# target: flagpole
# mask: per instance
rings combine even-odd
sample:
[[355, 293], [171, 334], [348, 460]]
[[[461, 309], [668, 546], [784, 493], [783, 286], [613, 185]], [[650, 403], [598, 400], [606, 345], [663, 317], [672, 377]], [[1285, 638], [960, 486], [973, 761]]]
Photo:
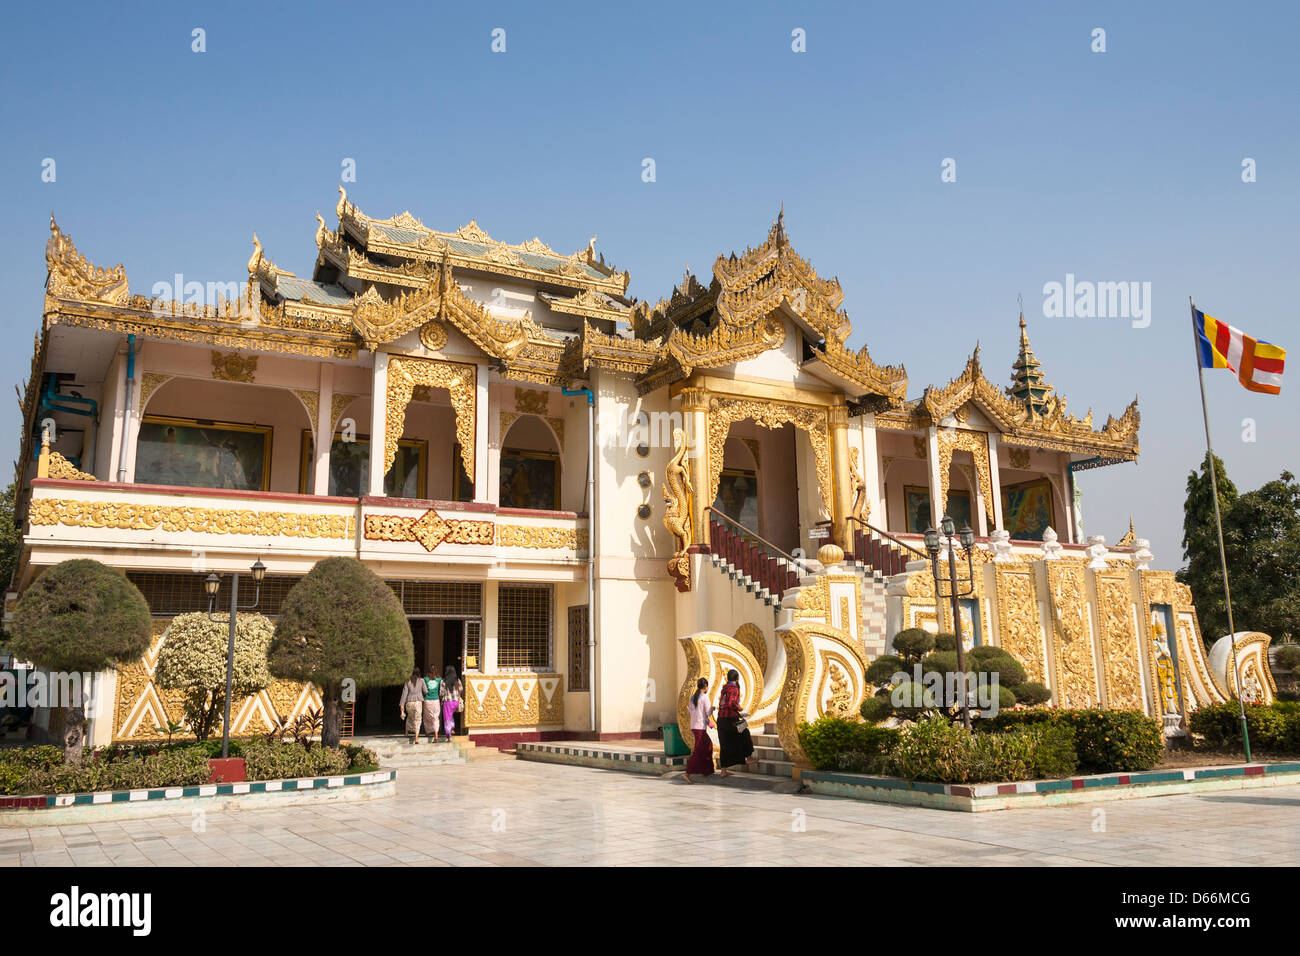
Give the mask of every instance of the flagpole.
[[1225, 551], [1217, 489], [1217, 477], [1208, 416], [1208, 408], [1204, 384], [1203, 366], [1201, 361], [1199, 341], [1195, 324], [1195, 306], [1190, 295], [1189, 304], [1193, 321], [1193, 338], [1196, 355], [1205, 431], [1216, 526], [1224, 587], [1233, 665], [1232, 672], [1236, 687], [1245, 754], [1248, 762], [1252, 760], [1236, 644]]

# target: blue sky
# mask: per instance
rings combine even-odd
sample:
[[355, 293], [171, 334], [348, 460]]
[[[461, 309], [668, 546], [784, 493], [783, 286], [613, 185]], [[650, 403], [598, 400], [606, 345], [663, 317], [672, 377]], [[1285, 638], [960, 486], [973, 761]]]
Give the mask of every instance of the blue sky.
[[[536, 235], [563, 252], [583, 247], [593, 233], [607, 260], [632, 271], [631, 294], [652, 300], [668, 293], [687, 265], [705, 277], [716, 255], [762, 241], [782, 202], [794, 247], [843, 284], [856, 346], [867, 342], [876, 361], [906, 364], [914, 395], [957, 374], [978, 340], [988, 377], [1004, 384], [1015, 354], [1021, 293], [1034, 349], [1073, 413], [1093, 408], [1098, 423], [1140, 397], [1142, 459], [1081, 475], [1087, 531], [1118, 539], [1132, 515], [1163, 567], [1179, 567], [1184, 478], [1205, 451], [1186, 300], [1258, 337], [1291, 347], [1295, 357], [1279, 398], [1248, 393], [1222, 370], [1206, 379], [1216, 446], [1239, 488], [1251, 488], [1296, 466], [1300, 347], [1293, 280], [1300, 176], [1295, 43], [1300, 17], [1292, 5], [1122, 4], [730, 5], [419, 5], [316, 2], [307, 6], [30, 4], [7, 10], [0, 167], [6, 226], [0, 233], [0, 279], [8, 293], [0, 376], [21, 383], [40, 318], [49, 211], [96, 265], [124, 264], [136, 292], [179, 273], [204, 281], [243, 281], [254, 229], [278, 266], [309, 275], [317, 209], [331, 225], [342, 160], [357, 161], [349, 195], [371, 216], [410, 210], [433, 228], [453, 229], [473, 218], [496, 237], [518, 242]], [[1044, 283], [1078, 280], [1151, 282], [1152, 323], [1138, 330], [1129, 320], [1045, 318]], [[19, 420], [13, 410], [0, 427], [0, 443], [17, 453]], [[956, 160], [957, 182], [940, 182], [942, 160]], [[492, 29], [506, 30], [506, 53], [491, 52]], [[1257, 182], [1242, 183], [1243, 158], [1256, 160]], [[206, 53], [191, 51], [193, 29], [206, 30]], [[806, 53], [791, 51], [793, 29], [806, 30]], [[656, 160], [656, 182], [641, 181], [643, 158]], [[1096, 27], [1106, 30], [1106, 53], [1091, 52]], [[40, 179], [45, 157], [56, 160], [56, 182]], [[1241, 440], [1245, 418], [1254, 418], [1256, 442]]]

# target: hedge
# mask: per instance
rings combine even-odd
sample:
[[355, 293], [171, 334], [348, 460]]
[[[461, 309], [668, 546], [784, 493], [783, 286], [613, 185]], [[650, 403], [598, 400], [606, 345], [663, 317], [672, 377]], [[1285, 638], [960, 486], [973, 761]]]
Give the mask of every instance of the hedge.
[[[1279, 751], [1300, 751], [1300, 707], [1287, 701], [1271, 704], [1245, 704], [1245, 713], [1252, 749]], [[1193, 712], [1188, 720], [1191, 733], [1203, 737], [1206, 745], [1216, 748], [1242, 748], [1242, 743], [1240, 706], [1235, 699], [1224, 703], [1208, 706]]]
[[1136, 711], [1092, 709], [1039, 709], [1005, 711], [980, 722], [979, 729], [985, 732], [1002, 732], [1013, 728], [1037, 724], [1070, 727], [1074, 733], [1074, 743], [1081, 773], [1129, 772], [1152, 769], [1164, 755], [1164, 735], [1162, 722]]

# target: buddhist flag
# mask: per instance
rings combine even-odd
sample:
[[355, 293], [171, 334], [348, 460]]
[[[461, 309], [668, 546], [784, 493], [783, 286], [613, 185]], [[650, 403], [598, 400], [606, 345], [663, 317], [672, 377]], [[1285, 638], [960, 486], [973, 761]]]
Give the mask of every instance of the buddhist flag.
[[1197, 340], [1201, 368], [1226, 368], [1236, 373], [1241, 384], [1248, 390], [1272, 394], [1280, 392], [1286, 350], [1275, 345], [1252, 338], [1238, 329], [1193, 308], [1193, 322]]

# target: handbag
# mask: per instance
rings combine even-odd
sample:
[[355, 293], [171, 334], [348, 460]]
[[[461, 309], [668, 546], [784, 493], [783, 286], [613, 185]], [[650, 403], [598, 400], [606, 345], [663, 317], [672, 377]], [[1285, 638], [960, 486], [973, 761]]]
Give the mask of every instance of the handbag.
[[739, 714], [735, 727], [736, 733], [743, 733], [748, 731], [747, 717], [749, 716], [742, 711]]

